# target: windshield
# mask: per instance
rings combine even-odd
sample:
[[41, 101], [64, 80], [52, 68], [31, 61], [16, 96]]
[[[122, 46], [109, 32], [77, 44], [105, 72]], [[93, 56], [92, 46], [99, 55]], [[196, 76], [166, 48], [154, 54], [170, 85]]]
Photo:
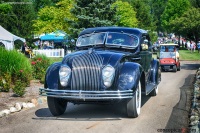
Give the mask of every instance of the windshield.
[[174, 46], [170, 46], [164, 45], [166, 46], [161, 45], [163, 46], [160, 46], [160, 58], [175, 58], [176, 52], [176, 47]]
[[123, 33], [108, 33], [107, 40], [106, 38], [106, 43], [108, 46], [111, 45], [119, 46], [130, 47], [135, 47], [139, 44], [139, 40], [137, 36], [136, 38], [136, 36]]
[[175, 52], [176, 51], [176, 47], [174, 46], [166, 46], [162, 45], [161, 47], [160, 45], [160, 51], [163, 52]]
[[105, 43], [107, 47], [120, 47], [118, 46], [124, 47], [135, 48], [139, 43], [139, 38], [137, 36], [124, 33], [110, 32], [106, 33], [104, 32], [102, 33], [94, 33], [80, 36], [77, 41], [76, 46], [80, 47], [83, 46], [96, 45], [100, 45]]
[[77, 41], [76, 46], [80, 46], [78, 47], [83, 46], [92, 45], [103, 44], [105, 39], [106, 33], [94, 33], [90, 34], [87, 34], [79, 37]]

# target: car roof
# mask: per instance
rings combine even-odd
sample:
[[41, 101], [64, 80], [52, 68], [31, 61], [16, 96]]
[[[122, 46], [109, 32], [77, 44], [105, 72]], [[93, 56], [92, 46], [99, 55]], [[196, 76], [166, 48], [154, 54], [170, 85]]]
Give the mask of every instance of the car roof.
[[160, 44], [161, 47], [161, 45], [166, 46], [178, 46], [178, 44], [170, 43], [166, 43], [164, 44]]
[[132, 34], [139, 35], [144, 34], [148, 34], [147, 31], [139, 28], [122, 27], [116, 27], [112, 26], [114, 27], [100, 27], [88, 28], [82, 31], [79, 35], [80, 36], [86, 34], [101, 32], [119, 32]]

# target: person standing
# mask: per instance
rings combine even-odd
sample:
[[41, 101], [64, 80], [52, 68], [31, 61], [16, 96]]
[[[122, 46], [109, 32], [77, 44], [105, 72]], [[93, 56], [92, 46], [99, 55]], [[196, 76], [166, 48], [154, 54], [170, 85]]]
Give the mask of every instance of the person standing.
[[195, 42], [193, 42], [193, 49], [195, 53], [196, 46]]
[[25, 54], [27, 45], [26, 46], [26, 42], [24, 42], [24, 44], [22, 46], [22, 53]]
[[190, 41], [190, 49], [192, 54], [194, 47], [194, 43], [193, 45], [192, 41]]
[[199, 40], [197, 44], [198, 52], [199, 54], [200, 52], [200, 42]]
[[190, 47], [191, 42], [188, 41], [187, 44], [187, 49], [190, 50], [191, 50]]

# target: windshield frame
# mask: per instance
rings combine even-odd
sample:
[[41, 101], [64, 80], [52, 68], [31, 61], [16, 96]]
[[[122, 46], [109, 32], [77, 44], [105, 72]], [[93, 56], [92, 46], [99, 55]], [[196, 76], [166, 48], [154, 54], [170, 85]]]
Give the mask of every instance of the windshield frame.
[[[83, 47], [92, 46], [101, 45], [105, 45], [105, 47], [121, 48], [130, 49], [136, 49], [134, 48], [138, 47], [139, 43], [139, 37], [133, 34], [126, 33], [116, 32], [97, 32], [95, 33], [85, 34], [78, 37], [77, 41], [76, 42], [76, 47]], [[125, 39], [122, 41], [128, 41], [128, 39], [133, 39], [136, 44], [132, 45], [129, 45], [125, 44], [127, 45], [120, 43], [122, 44], [118, 43], [108, 43], [109, 35], [112, 35], [116, 40], [121, 38]], [[93, 35], [94, 36], [98, 36], [96, 35], [102, 35], [103, 37], [102, 39], [103, 41], [99, 43], [82, 43], [87, 45], [81, 45], [81, 44], [84, 39], [82, 38], [88, 39], [86, 38], [88, 37], [92, 37], [90, 38], [88, 38], [90, 42]], [[126, 37], [127, 39], [126, 39], [122, 37]], [[117, 36], [118, 34], [119, 38]]]

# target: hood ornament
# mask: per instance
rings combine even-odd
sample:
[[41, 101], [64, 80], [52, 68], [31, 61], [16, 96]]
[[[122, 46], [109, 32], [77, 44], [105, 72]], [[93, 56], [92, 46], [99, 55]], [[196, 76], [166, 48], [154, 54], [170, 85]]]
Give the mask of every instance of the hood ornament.
[[90, 54], [95, 50], [92, 48], [90, 48], [88, 51], [89, 55]]

